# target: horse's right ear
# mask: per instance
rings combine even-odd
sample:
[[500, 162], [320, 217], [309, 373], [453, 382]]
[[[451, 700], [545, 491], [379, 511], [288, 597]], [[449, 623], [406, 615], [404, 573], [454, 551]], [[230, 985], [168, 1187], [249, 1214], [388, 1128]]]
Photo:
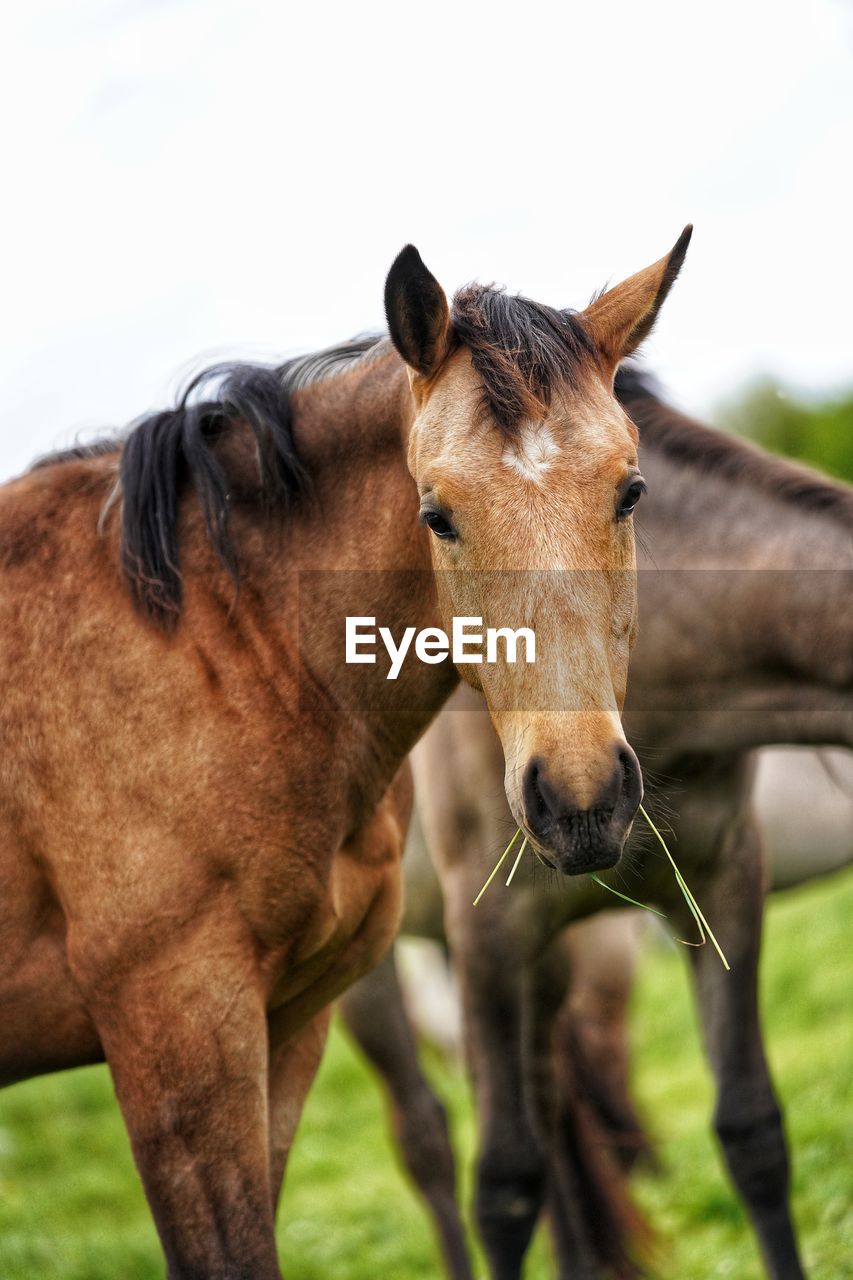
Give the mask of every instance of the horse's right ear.
[[385, 288], [385, 307], [390, 336], [396, 349], [412, 370], [424, 377], [429, 377], [437, 371], [452, 347], [452, 330], [447, 299], [440, 285], [424, 264], [416, 248], [408, 244], [395, 259], [387, 278]]
[[595, 342], [611, 377], [622, 359], [632, 353], [648, 335], [683, 263], [692, 234], [692, 225], [687, 225], [670, 252], [654, 264], [612, 288], [592, 302], [581, 314], [586, 329]]

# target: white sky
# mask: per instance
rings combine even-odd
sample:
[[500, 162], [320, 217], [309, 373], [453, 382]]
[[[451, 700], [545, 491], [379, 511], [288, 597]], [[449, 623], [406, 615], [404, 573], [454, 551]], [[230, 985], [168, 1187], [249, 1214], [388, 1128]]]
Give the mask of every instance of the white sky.
[[808, 390], [830, 389], [853, 380], [851, 237], [853, 230], [853, 21], [844, 0], [723, 0], [697, 7], [680, 0], [484, 3], [261, 3], [257, 0], [28, 0], [6, 15], [0, 97], [2, 144], [0, 372], [0, 478], [84, 429], [117, 425], [164, 402], [190, 367], [223, 353], [273, 358], [381, 326], [383, 278], [398, 248], [411, 239], [449, 291], [471, 278], [496, 280], [548, 303], [582, 306], [595, 288], [635, 271], [665, 253], [689, 219], [697, 226], [683, 274], [648, 347], [649, 362], [684, 405], [703, 413], [756, 372], [769, 372]]

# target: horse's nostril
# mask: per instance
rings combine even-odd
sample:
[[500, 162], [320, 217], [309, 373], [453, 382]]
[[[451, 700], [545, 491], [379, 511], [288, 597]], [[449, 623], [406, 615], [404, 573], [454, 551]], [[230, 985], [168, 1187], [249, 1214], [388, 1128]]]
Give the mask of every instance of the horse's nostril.
[[596, 807], [603, 812], [614, 812], [628, 785], [630, 764], [621, 751], [617, 749], [617, 759], [608, 781], [600, 793], [596, 802]]
[[551, 815], [551, 809], [541, 787], [542, 768], [540, 761], [534, 758], [529, 763], [525, 771], [523, 786], [523, 795], [525, 814], [532, 829], [538, 831]]
[[543, 811], [547, 811], [549, 807], [541, 789], [540, 782], [541, 773], [537, 770], [534, 770], [531, 779], [531, 786], [532, 792], [537, 808]]
[[642, 801], [643, 795], [642, 774], [638, 760], [632, 749], [625, 743], [620, 745], [617, 753], [619, 776], [619, 794], [614, 806], [614, 816], [618, 816], [628, 823], [633, 817]]

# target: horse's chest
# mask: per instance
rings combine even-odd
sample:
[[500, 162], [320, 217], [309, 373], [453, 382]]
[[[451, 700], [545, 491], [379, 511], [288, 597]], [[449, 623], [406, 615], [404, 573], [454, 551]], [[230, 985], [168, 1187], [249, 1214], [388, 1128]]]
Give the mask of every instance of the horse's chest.
[[402, 894], [400, 866], [408, 814], [398, 797], [388, 796], [375, 810], [370, 820], [333, 857], [328, 875], [311, 900], [306, 902], [301, 922], [267, 954], [265, 967], [269, 977], [269, 1008], [276, 1011], [289, 1004], [296, 1010], [321, 1008], [378, 963], [393, 938], [399, 922]]

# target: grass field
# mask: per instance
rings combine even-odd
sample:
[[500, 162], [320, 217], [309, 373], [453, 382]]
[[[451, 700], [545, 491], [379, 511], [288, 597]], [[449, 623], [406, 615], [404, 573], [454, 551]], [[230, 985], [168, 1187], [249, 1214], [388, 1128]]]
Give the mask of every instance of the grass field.
[[[794, 1162], [794, 1208], [811, 1280], [853, 1279], [853, 1008], [851, 1004], [853, 871], [774, 899], [770, 909], [763, 965], [763, 1005], [772, 1066], [786, 1109]], [[104, 1068], [94, 1068], [26, 1083], [0, 1094], [0, 1280], [149, 1280], [165, 1271]], [[286, 1274], [294, 1280], [400, 1280], [441, 1276], [434, 1245], [420, 1207], [392, 1161], [378, 1088], [342, 1032], [337, 1027], [308, 1105], [288, 1179], [279, 1237]], [[645, 964], [632, 1015], [637, 1051], [637, 1090], [658, 1141], [665, 1172], [639, 1180], [635, 1191], [666, 1244], [658, 1275], [670, 1280], [703, 1280], [719, 1277], [759, 1280], [757, 1253], [709, 1135], [710, 1087], [698, 1043], [680, 955], [661, 948]], [[448, 1105], [463, 1166], [470, 1169], [474, 1140], [467, 1089], [460, 1072], [430, 1057], [431, 1075]], [[541, 1235], [529, 1257], [527, 1280], [551, 1276], [547, 1243]]]

